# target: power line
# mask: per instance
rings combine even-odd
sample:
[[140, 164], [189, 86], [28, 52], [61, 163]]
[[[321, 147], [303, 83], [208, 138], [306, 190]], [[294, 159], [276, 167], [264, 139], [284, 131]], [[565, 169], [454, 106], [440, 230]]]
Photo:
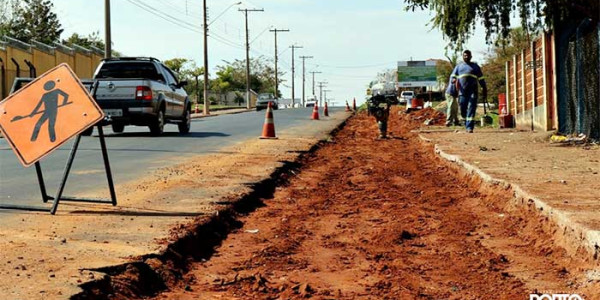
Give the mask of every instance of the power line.
[[388, 62], [376, 64], [368, 65], [348, 66], [337, 66], [329, 65], [315, 64], [311, 64], [320, 67], [334, 68], [345, 69], [362, 68], [366, 68], [382, 66], [393, 64], [397, 63], [397, 61], [392, 61], [394, 62]]
[[161, 14], [177, 22], [180, 22], [184, 24], [193, 28], [197, 28], [200, 29], [200, 27], [196, 24], [191, 23], [173, 16], [160, 11], [154, 7], [145, 3], [144, 3], [139, 0], [133, 0], [136, 2], [159, 14]]
[[272, 26], [267, 26], [264, 30], [251, 41], [250, 40], [250, 44], [251, 44], [263, 34], [268, 30], [272, 28]]
[[[196, 25], [185, 25], [188, 24], [192, 24], [180, 20], [167, 14], [158, 12], [157, 10], [151, 7], [147, 7], [147, 4], [140, 3], [135, 0], [127, 0], [127, 1], [136, 6], [162, 19], [173, 24], [185, 29], [196, 32], [197, 33], [202, 33], [201, 29], [196, 28]], [[168, 18], [164, 16], [168, 16], [170, 18]]]

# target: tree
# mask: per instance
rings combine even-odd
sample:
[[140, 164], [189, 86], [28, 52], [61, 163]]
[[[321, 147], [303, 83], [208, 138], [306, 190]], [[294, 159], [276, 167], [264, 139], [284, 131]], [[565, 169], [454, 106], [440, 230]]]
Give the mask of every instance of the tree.
[[487, 42], [505, 42], [509, 37], [511, 26], [510, 22], [511, 14], [517, 13], [521, 20], [521, 25], [526, 32], [547, 28], [552, 28], [556, 24], [571, 19], [586, 17], [598, 20], [599, 0], [492, 0], [470, 1], [424, 0], [404, 0], [408, 5], [406, 10], [433, 10], [434, 16], [431, 21], [432, 26], [441, 30], [444, 35], [449, 39], [449, 46], [456, 49], [461, 49], [465, 41], [472, 35], [476, 24], [481, 20], [485, 29]]
[[183, 58], [174, 58], [163, 61], [163, 63], [177, 75], [179, 81], [185, 80], [194, 84], [189, 84], [184, 87], [188, 95], [196, 97], [196, 102], [201, 100], [203, 92], [203, 82], [200, 78], [204, 73], [204, 68], [197, 66], [194, 60]]
[[70, 37], [62, 40], [62, 44], [69, 46], [76, 45], [81, 46], [85, 48], [89, 48], [94, 47], [103, 50], [105, 46], [104, 41], [99, 37], [99, 32], [94, 32], [85, 37], [77, 33], [73, 33]]
[[460, 51], [454, 51], [450, 54], [447, 49], [445, 56], [447, 60], [445, 61], [441, 60], [437, 62], [436, 68], [438, 83], [445, 85], [447, 85], [449, 81], [450, 76], [455, 67], [458, 63], [458, 59], [460, 55]]
[[0, 36], [8, 35], [9, 28], [9, 24], [15, 19], [15, 13], [18, 7], [18, 0], [6, 0], [0, 2]]
[[506, 85], [505, 66], [506, 62], [511, 60], [514, 55], [529, 47], [531, 41], [530, 39], [530, 35], [526, 33], [524, 29], [520, 28], [516, 28], [511, 30], [508, 37], [505, 41], [498, 42], [496, 43], [504, 46], [496, 46], [490, 50], [485, 59], [486, 63], [482, 64], [482, 70], [486, 78], [486, 82], [488, 89], [488, 93], [494, 103], [498, 103], [497, 96], [500, 93], [505, 93], [506, 89]]
[[6, 25], [6, 34], [11, 37], [15, 38], [24, 42], [29, 43], [33, 40], [48, 44], [51, 44], [58, 41], [63, 30], [56, 14], [52, 11], [53, 5], [51, 1], [47, 0], [23, 0], [18, 2], [14, 9], [13, 17]]
[[212, 81], [211, 84], [212, 90], [218, 93], [219, 97], [223, 104], [228, 104], [222, 101], [223, 100], [222, 95], [232, 90], [234, 84], [233, 73], [234, 69], [230, 66], [222, 67], [218, 66], [219, 71], [217, 71], [217, 78]]
[[170, 69], [174, 72], [175, 72], [178, 77], [185, 77], [186, 66], [187, 64], [192, 62], [193, 61], [183, 58], [172, 58], [174, 59], [165, 60], [163, 63]]

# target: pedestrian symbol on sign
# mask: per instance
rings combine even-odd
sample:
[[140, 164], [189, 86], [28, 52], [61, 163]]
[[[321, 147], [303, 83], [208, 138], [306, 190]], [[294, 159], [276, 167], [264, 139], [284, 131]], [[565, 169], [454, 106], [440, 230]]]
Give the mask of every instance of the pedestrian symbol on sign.
[[0, 102], [0, 130], [11, 147], [23, 165], [30, 166], [65, 143], [72, 137], [77, 135], [104, 118], [103, 112], [70, 67], [66, 64], [61, 64], [42, 75]]
[[[69, 95], [60, 89], [54, 89], [56, 84], [53, 80], [49, 80], [44, 84], [44, 88], [47, 92], [42, 97], [32, 112], [26, 116], [16, 116], [10, 121], [13, 122], [27, 118], [31, 118], [38, 114], [42, 114], [36, 124], [30, 139], [32, 142], [37, 140], [42, 125], [47, 122], [49, 137], [51, 142], [56, 142], [56, 136], [55, 127], [58, 110], [58, 108], [71, 104], [73, 102], [68, 102]], [[58, 105], [59, 100], [59, 96], [62, 96], [63, 100], [61, 105]], [[44, 110], [39, 111], [43, 103], [44, 107]]]

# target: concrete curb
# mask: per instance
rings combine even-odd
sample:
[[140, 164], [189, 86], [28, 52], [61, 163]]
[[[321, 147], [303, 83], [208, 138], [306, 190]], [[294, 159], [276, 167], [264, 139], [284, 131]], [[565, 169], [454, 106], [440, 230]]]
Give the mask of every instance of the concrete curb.
[[[589, 254], [590, 258], [596, 260], [600, 258], [600, 231], [590, 229], [578, 223], [572, 221], [565, 212], [559, 210], [554, 208], [535, 196], [527, 192], [517, 185], [501, 179], [494, 178], [477, 167], [470, 164], [460, 158], [460, 156], [447, 153], [442, 150], [438, 144], [434, 144], [434, 152], [442, 158], [459, 166], [470, 174], [477, 176], [485, 183], [490, 186], [498, 186], [507, 190], [512, 190], [513, 194], [513, 204], [534, 211], [538, 214], [545, 217], [561, 230], [556, 233], [565, 237], [566, 242], [563, 246], [568, 249], [572, 248], [576, 250], [582, 247]], [[420, 139], [425, 142], [432, 143], [433, 141], [419, 134]]]
[[215, 111], [211, 114], [207, 115], [206, 116], [201, 113], [195, 114], [196, 113], [191, 113], [192, 119], [197, 119], [202, 118], [211, 117], [228, 114], [236, 114], [253, 111], [253, 109], [228, 109], [226, 110], [221, 110]]

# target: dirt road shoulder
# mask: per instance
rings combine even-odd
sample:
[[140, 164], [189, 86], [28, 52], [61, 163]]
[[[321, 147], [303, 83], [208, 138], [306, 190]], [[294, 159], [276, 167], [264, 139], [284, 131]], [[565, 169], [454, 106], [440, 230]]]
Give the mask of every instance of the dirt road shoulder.
[[102, 281], [106, 272], [116, 272], [120, 266], [164, 253], [169, 245], [184, 233], [176, 229], [205, 222], [229, 205], [231, 199], [238, 199], [253, 190], [253, 184], [269, 179], [274, 170], [293, 161], [302, 153], [307, 151], [317, 142], [328, 137], [330, 132], [348, 117], [347, 113], [334, 113], [330, 118], [280, 132], [278, 140], [248, 140], [214, 154], [196, 156], [186, 162], [149, 173], [145, 178], [122, 184], [118, 189], [126, 192], [119, 195], [119, 207], [111, 207], [65, 203], [55, 217], [44, 213], [26, 213], [2, 212], [2, 226], [0, 230], [0, 242], [4, 246], [0, 255], [0, 299], [54, 299], [67, 298], [82, 291], [80, 285], [93, 281]]

